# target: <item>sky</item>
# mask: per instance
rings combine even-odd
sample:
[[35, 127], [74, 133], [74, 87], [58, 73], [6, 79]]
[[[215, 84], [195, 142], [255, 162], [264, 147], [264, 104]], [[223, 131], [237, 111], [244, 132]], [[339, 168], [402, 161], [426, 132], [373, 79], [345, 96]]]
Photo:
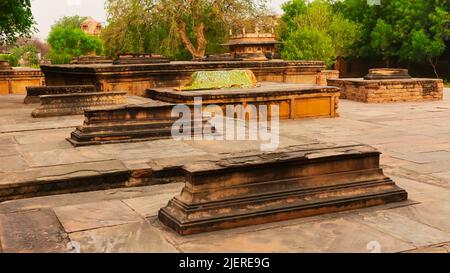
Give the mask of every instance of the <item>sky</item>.
[[[60, 18], [64, 16], [80, 15], [81, 16], [90, 16], [101, 22], [106, 22], [106, 14], [104, 7], [105, 0], [32, 0], [31, 3], [34, 17], [37, 24], [36, 27], [38, 32], [34, 35], [42, 39], [46, 39], [52, 25]], [[288, 0], [271, 0], [270, 7], [277, 13], [281, 13], [280, 5]]]

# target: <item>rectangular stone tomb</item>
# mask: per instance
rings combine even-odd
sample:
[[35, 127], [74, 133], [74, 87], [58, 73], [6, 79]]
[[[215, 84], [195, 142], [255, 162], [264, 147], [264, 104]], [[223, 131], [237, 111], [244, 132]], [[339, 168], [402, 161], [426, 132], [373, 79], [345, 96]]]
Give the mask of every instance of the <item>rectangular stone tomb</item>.
[[228, 158], [218, 161], [209, 161], [193, 163], [184, 166], [186, 184], [180, 195], [173, 198], [167, 205], [159, 211], [159, 220], [180, 234], [185, 235], [272, 222], [328, 213], [368, 207], [407, 200], [407, 192], [399, 187], [389, 178], [385, 176], [379, 164], [380, 154], [376, 149], [365, 145], [337, 146], [316, 144], [300, 148], [292, 147], [276, 153], [248, 155]]
[[83, 114], [86, 110], [106, 108], [117, 105], [125, 104], [127, 102], [126, 97], [126, 92], [95, 92], [91, 93], [79, 93], [55, 95], [46, 95], [40, 96], [41, 105], [32, 112], [32, 116], [36, 118], [44, 117], [71, 115], [78, 115]]
[[75, 93], [91, 93], [96, 92], [95, 86], [91, 85], [75, 85], [71, 86], [32, 86], [26, 87], [27, 95], [24, 100], [24, 104], [40, 103], [40, 99], [39, 96], [46, 95], [72, 94]]
[[[145, 141], [172, 137], [171, 131], [173, 123], [180, 118], [171, 116], [172, 110], [174, 105], [170, 104], [158, 105], [144, 105], [130, 105], [100, 110], [91, 110], [85, 112], [85, 121], [83, 126], [78, 127], [75, 131], [71, 133], [71, 137], [67, 139], [72, 145], [77, 146], [97, 145], [104, 144]], [[192, 118], [192, 131], [198, 123]], [[204, 126], [206, 119], [199, 123]]]
[[310, 117], [338, 117], [339, 97], [339, 88], [333, 87], [311, 86], [300, 84], [291, 84], [281, 83], [261, 82], [259, 87], [242, 89], [222, 89], [208, 90], [186, 91], [176, 91], [172, 88], [157, 88], [147, 90], [146, 96], [153, 99], [171, 103], [178, 103], [189, 104], [194, 103], [194, 99], [201, 97], [203, 106], [214, 105], [220, 106], [225, 109], [227, 105], [235, 106], [240, 105], [244, 107], [250, 104], [256, 106], [264, 105], [271, 106], [275, 105], [279, 106], [280, 115], [280, 119], [292, 119]]

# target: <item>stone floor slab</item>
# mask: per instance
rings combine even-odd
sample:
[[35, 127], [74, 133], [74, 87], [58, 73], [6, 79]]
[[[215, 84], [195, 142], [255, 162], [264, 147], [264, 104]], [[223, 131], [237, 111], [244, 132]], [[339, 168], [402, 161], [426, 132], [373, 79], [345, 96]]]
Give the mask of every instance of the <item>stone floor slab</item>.
[[146, 221], [96, 229], [87, 231], [72, 233], [70, 235], [70, 239], [78, 243], [81, 248], [81, 253], [167, 253], [173, 253], [178, 252], [175, 247], [170, 244], [163, 238], [159, 232]]
[[38, 210], [14, 213], [6, 214], [0, 214], [0, 234], [1, 250], [4, 252], [19, 253], [54, 253], [67, 251], [68, 236], [64, 231], [53, 211], [49, 209]]
[[161, 208], [166, 206], [169, 201], [175, 196], [180, 194], [181, 191], [184, 186], [184, 183], [173, 183], [169, 189], [163, 191], [159, 190], [158, 192], [141, 197], [121, 200], [125, 203], [135, 211], [145, 218], [153, 216], [156, 216]]
[[228, 232], [204, 235], [184, 244], [177, 245], [178, 248], [185, 252], [291, 252], [295, 253], [300, 252], [330, 252], [337, 253], [341, 252], [364, 253], [369, 253], [375, 250], [381, 252], [395, 252], [413, 249], [413, 245], [398, 239], [390, 235], [356, 222], [352, 222], [342, 219], [332, 219], [278, 228], [274, 228], [239, 234]]
[[58, 207], [54, 208], [55, 213], [66, 231], [68, 233], [93, 229], [104, 227], [126, 224], [129, 223], [142, 221], [142, 218], [138, 215], [126, 205], [119, 200], [108, 201], [68, 206]]
[[450, 233], [444, 232], [438, 229], [416, 221], [400, 214], [395, 212], [396, 209], [381, 211], [374, 213], [354, 214], [345, 219], [355, 220], [360, 223], [369, 226], [407, 242], [411, 243], [416, 247], [423, 247], [449, 241], [450, 243]]

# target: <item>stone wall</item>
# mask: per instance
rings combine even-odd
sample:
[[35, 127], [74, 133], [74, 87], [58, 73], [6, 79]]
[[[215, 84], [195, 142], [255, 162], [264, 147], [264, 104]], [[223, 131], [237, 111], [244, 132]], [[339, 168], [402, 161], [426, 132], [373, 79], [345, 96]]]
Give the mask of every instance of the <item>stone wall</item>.
[[317, 85], [323, 86], [327, 86], [328, 84], [328, 80], [337, 79], [339, 79], [340, 74], [338, 70], [323, 70], [318, 74], [317, 81]]
[[328, 80], [328, 85], [339, 87], [341, 90], [341, 98], [362, 102], [371, 103], [403, 102], [426, 101], [437, 101], [443, 99], [443, 81], [439, 79], [416, 79], [403, 80], [374, 80], [366, 81], [362, 79], [332, 79]]
[[26, 86], [42, 86], [44, 81], [44, 77], [40, 70], [36, 69], [15, 69], [13, 70], [4, 70], [0, 71], [0, 95], [17, 94], [26, 94]]

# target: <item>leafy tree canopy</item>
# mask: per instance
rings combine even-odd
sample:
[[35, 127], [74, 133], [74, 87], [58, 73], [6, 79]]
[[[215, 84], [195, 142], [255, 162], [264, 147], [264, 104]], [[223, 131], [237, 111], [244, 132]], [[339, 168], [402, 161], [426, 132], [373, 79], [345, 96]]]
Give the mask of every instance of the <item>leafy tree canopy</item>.
[[51, 47], [49, 54], [50, 61], [55, 64], [62, 64], [69, 63], [73, 57], [77, 57], [82, 55], [95, 54], [100, 55], [103, 51], [103, 43], [101, 39], [97, 37], [88, 35], [81, 30], [78, 22], [82, 22], [83, 18], [77, 16], [73, 18], [66, 17], [57, 22], [52, 28], [47, 41]]
[[0, 0], [0, 44], [6, 42], [14, 42], [16, 38], [24, 36], [28, 36], [32, 31], [32, 27], [34, 23], [32, 14], [31, 9], [31, 5], [30, 0]]
[[323, 0], [317, 0], [310, 2], [303, 0], [291, 0], [283, 5], [284, 14], [281, 19], [281, 23], [278, 31], [280, 38], [284, 43], [281, 54], [288, 59], [324, 60], [330, 66], [338, 56], [345, 56], [351, 53], [350, 49], [355, 41], [359, 37], [360, 29], [360, 25], [346, 18], [337, 10], [335, 10], [330, 2]]
[[108, 25], [103, 34], [108, 52], [118, 53], [126, 51], [144, 51], [161, 53], [176, 59], [201, 58], [208, 52], [219, 52], [225, 49], [220, 45], [227, 40], [229, 28], [238, 26], [248, 19], [254, 18], [259, 11], [264, 10], [266, 0], [193, 0], [189, 1], [169, 0], [108, 0], [107, 7], [109, 16]]
[[363, 26], [361, 36], [355, 44], [353, 48], [353, 55], [360, 57], [370, 57], [383, 58], [386, 62], [388, 66], [394, 64], [398, 61], [410, 61], [415, 62], [428, 61], [432, 66], [435, 72], [438, 59], [444, 52], [448, 43], [450, 32], [449, 28], [450, 24], [450, 0], [382, 0], [380, 5], [368, 5], [367, 0], [345, 0], [337, 4], [338, 8], [342, 11], [346, 18], [359, 22]]

